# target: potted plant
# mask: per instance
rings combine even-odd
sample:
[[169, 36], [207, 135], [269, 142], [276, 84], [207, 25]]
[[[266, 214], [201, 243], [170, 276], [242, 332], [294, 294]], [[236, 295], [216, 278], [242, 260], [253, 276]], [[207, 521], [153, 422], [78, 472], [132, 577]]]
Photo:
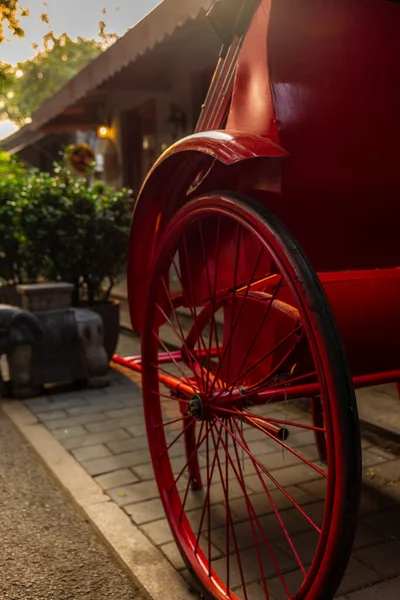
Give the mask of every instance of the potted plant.
[[53, 209], [52, 222], [46, 228], [47, 232], [46, 239], [47, 244], [45, 273], [49, 279], [67, 281], [74, 284], [73, 302], [75, 306], [85, 306], [99, 313], [103, 319], [105, 335], [105, 348], [110, 358], [115, 351], [119, 333], [119, 302], [111, 299], [112, 289], [125, 264], [132, 207], [129, 199], [131, 194], [130, 190], [124, 189], [118, 191], [98, 181], [90, 185], [83, 179], [74, 175], [63, 167], [57, 166], [53, 184], [62, 191], [57, 206], [57, 210]]
[[73, 306], [85, 306], [101, 314], [104, 324], [106, 350], [110, 358], [115, 351], [119, 332], [119, 302], [110, 300], [112, 289], [124, 266], [126, 255], [131, 213], [130, 190], [124, 189], [117, 191], [101, 182], [96, 181], [90, 184], [86, 178], [76, 175], [62, 165], [56, 165], [54, 176], [34, 169], [23, 172], [17, 169], [0, 180], [0, 279], [3, 284], [0, 288], [0, 302], [17, 305], [19, 298], [14, 285], [22, 283], [34, 283], [45, 280], [70, 282], [74, 285]]
[[23, 272], [19, 234], [19, 205], [20, 195], [23, 188], [25, 171], [17, 159], [10, 157], [4, 152], [0, 150], [0, 303], [18, 306], [20, 300], [16, 290], [16, 284], [23, 282]]

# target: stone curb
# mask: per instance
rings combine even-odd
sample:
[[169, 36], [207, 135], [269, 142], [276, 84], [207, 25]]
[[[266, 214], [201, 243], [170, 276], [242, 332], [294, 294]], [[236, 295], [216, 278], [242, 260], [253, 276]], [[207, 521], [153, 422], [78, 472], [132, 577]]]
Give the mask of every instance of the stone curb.
[[161, 553], [133, 523], [120, 507], [115, 504], [67, 451], [20, 401], [3, 401], [0, 406], [26, 440], [45, 464], [57, 481], [73, 500], [75, 504], [110, 548], [127, 572], [151, 600], [164, 600], [169, 597], [178, 600], [187, 600], [192, 597], [185, 582]]

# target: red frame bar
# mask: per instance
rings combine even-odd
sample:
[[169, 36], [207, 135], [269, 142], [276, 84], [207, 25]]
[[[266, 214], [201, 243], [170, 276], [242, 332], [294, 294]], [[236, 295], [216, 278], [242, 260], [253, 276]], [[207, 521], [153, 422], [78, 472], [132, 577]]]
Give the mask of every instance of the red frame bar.
[[[277, 402], [285, 399], [306, 398], [310, 398], [318, 396], [320, 391], [320, 387], [318, 383], [305, 384], [290, 386], [290, 385], [251, 394], [251, 403], [262, 404], [267, 401], [272, 402]], [[400, 370], [356, 376], [352, 378], [353, 385], [355, 389], [389, 383], [396, 383], [400, 382]], [[181, 379], [159, 373], [159, 380], [170, 388], [190, 398], [194, 395], [194, 388], [181, 381]], [[117, 355], [113, 355], [112, 361], [131, 370], [141, 373], [142, 369], [142, 360], [140, 355], [123, 358]], [[227, 394], [215, 392], [216, 400], [218, 399], [218, 404], [225, 405], [225, 399], [231, 403], [236, 399], [243, 398], [243, 394], [238, 390]], [[160, 364], [165, 364], [174, 360], [183, 362], [182, 351], [174, 351], [170, 353], [159, 353], [159, 360]], [[217, 348], [212, 348], [212, 355], [217, 356]], [[205, 354], [205, 350], [203, 350], [201, 355]]]
[[[159, 364], [164, 364], [169, 363], [175, 361], [179, 362], [180, 361], [184, 362], [181, 350], [174, 350], [176, 351], [164, 352], [160, 352], [158, 355], [158, 360]], [[138, 365], [142, 364], [142, 359], [141, 355], [131, 356], [126, 357], [122, 358], [115, 354], [112, 359], [115, 362], [119, 363], [120, 360], [126, 361], [130, 361]], [[196, 357], [206, 357], [209, 353], [207, 349], [203, 349], [199, 352], [199, 350], [193, 351]], [[215, 357], [218, 356], [218, 348], [211, 348], [211, 357]], [[134, 370], [138, 370], [135, 367]]]
[[[166, 376], [159, 372], [158, 377], [160, 382], [165, 384], [168, 387], [175, 390], [177, 393], [182, 394], [189, 397], [189, 398], [193, 397], [194, 393], [193, 387], [188, 385], [178, 378], [175, 378], [171, 376]], [[129, 369], [136, 371], [140, 373], [142, 371], [141, 362], [141, 356], [123, 358], [117, 355], [113, 355], [112, 360], [114, 362]], [[169, 356], [171, 362], [173, 361]]]

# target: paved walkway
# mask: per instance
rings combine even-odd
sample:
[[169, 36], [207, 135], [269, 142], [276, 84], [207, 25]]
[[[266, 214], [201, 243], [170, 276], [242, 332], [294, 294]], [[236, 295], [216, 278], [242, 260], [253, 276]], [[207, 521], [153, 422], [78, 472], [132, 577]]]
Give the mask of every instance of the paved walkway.
[[0, 600], [145, 600], [143, 596], [80, 515], [76, 513], [62, 491], [56, 486], [38, 458], [33, 453], [6, 417], [2, 414], [0, 422]]
[[[180, 574], [190, 583], [190, 577], [177, 550], [163, 512], [152, 470], [142, 411], [140, 386], [115, 371], [111, 388], [99, 391], [81, 391], [47, 396], [27, 401], [26, 405], [106, 492], [114, 502], [123, 508], [135, 524], [164, 554]], [[400, 461], [398, 454], [363, 440], [364, 482], [362, 501], [362, 513], [355, 547], [349, 567], [339, 592], [339, 597], [354, 600], [397, 600], [400, 596]], [[280, 474], [293, 493], [306, 500], [316, 513], [321, 508], [320, 488], [305, 472], [291, 467], [289, 462]], [[124, 338], [120, 350], [132, 354], [138, 349], [134, 338]], [[235, 518], [239, 524], [245, 519], [239, 493], [231, 488], [231, 494], [237, 493]], [[215, 558], [224, 566], [225, 557], [217, 536], [217, 544], [213, 549]], [[254, 600], [262, 597], [260, 585], [255, 581], [251, 589]], [[307, 554], [312, 545], [305, 532], [301, 532], [303, 539], [302, 547]], [[177, 469], [184, 458], [176, 453]], [[276, 587], [275, 598], [284, 598]], [[221, 498], [216, 500], [216, 508], [221, 507]], [[304, 438], [304, 443], [311, 446], [311, 439]], [[197, 513], [193, 505], [194, 518]], [[249, 486], [255, 485], [248, 479]], [[245, 533], [240, 539], [246, 539]]]

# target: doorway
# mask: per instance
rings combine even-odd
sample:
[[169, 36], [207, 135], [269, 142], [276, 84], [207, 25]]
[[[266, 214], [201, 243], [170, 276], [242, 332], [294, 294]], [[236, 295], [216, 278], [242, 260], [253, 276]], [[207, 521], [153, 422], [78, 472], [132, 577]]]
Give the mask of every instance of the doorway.
[[123, 185], [129, 187], [137, 194], [146, 175], [157, 158], [156, 148], [157, 130], [157, 117], [156, 104], [155, 100], [151, 100], [131, 110], [123, 112], [121, 125], [122, 137], [123, 159]]

